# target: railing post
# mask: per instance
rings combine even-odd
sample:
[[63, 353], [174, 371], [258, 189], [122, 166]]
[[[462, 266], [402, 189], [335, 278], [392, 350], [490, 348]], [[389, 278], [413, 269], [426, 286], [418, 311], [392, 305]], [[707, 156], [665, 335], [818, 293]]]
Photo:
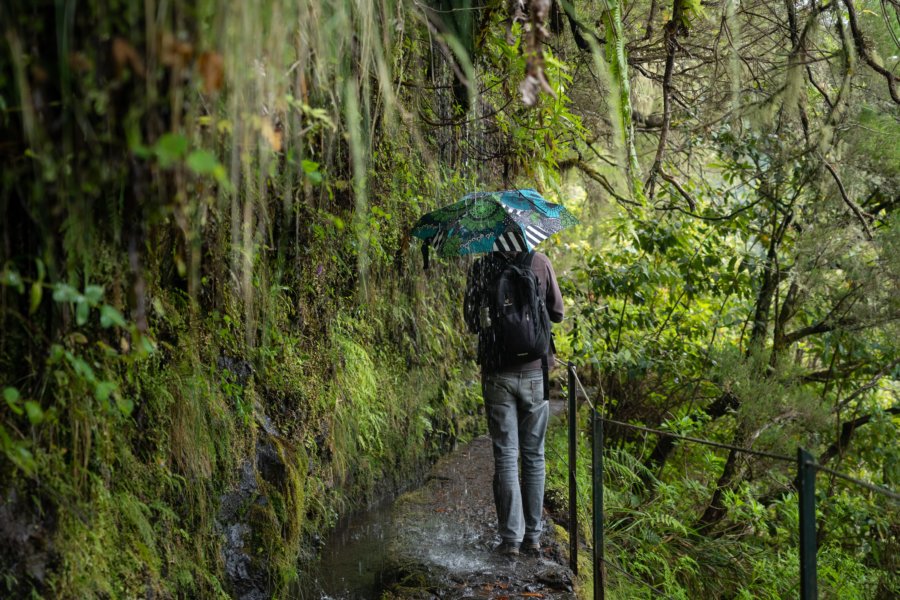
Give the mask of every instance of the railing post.
[[568, 366], [568, 455], [569, 477], [569, 556], [570, 567], [574, 573], [578, 574], [577, 557], [577, 543], [578, 535], [577, 512], [576, 456], [576, 436], [577, 430], [575, 383], [575, 365], [569, 361]]
[[802, 600], [813, 600], [817, 599], [816, 533], [815, 488], [816, 469], [811, 466], [814, 462], [813, 457], [804, 449], [798, 448], [799, 513], [800, 596]]
[[605, 596], [604, 544], [603, 483], [604, 479], [603, 456], [604, 438], [603, 423], [596, 407], [592, 411], [592, 435], [593, 439], [592, 450], [593, 532], [593, 549], [594, 600], [603, 600]]

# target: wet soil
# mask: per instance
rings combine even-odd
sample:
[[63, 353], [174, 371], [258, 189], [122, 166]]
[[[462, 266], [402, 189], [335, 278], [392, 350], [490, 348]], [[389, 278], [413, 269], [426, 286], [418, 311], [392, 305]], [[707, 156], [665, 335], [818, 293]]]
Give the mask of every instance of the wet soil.
[[[492, 493], [493, 462], [490, 439], [483, 435], [441, 459], [431, 470], [424, 486], [400, 497], [393, 507], [384, 550], [387, 563], [387, 585], [382, 598], [391, 600], [434, 599], [450, 600], [539, 598], [548, 599], [574, 599], [572, 574], [567, 566], [551, 520], [545, 511], [545, 525], [539, 554], [508, 557], [494, 550], [501, 540], [496, 534], [496, 518]], [[552, 402], [552, 412], [559, 412], [558, 402]]]

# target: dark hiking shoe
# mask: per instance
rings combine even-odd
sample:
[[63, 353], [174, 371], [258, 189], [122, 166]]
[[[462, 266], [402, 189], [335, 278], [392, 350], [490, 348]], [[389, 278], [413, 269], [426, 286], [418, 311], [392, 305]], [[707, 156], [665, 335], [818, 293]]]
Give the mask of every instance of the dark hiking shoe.
[[539, 543], [523, 543], [520, 548], [523, 553], [530, 556], [541, 556], [541, 548]]
[[503, 542], [494, 549], [499, 553], [510, 557], [514, 557], [519, 555], [519, 548], [517, 543], [511, 542]]

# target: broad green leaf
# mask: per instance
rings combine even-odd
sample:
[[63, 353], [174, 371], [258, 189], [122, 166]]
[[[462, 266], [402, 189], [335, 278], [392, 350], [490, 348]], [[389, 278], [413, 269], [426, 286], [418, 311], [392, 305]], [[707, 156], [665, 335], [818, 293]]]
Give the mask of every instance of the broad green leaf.
[[149, 159], [152, 155], [152, 149], [142, 144], [138, 143], [129, 147], [135, 158], [144, 159]]
[[50, 349], [49, 356], [49, 363], [53, 364], [57, 362], [62, 359], [65, 354], [63, 346], [59, 344], [53, 344]]
[[100, 323], [103, 328], [108, 328], [113, 325], [121, 327], [127, 327], [127, 322], [118, 310], [110, 305], [105, 304], [100, 306]]
[[35, 281], [31, 287], [29, 309], [29, 315], [33, 315], [39, 307], [42, 299], [43, 291], [43, 285], [39, 281]]
[[15, 387], [6, 387], [3, 391], [3, 397], [9, 407], [15, 414], [20, 415], [23, 413], [22, 409], [19, 405], [20, 393]]
[[152, 354], [156, 349], [155, 345], [152, 339], [145, 335], [141, 335], [139, 339], [140, 351], [145, 354]]
[[188, 147], [188, 141], [184, 135], [171, 133], [166, 133], [158, 139], [154, 146], [154, 150], [162, 167], [167, 167], [184, 157]]
[[187, 166], [198, 175], [213, 174], [220, 163], [214, 154], [210, 150], [193, 150], [188, 156], [186, 162]]
[[95, 382], [96, 377], [92, 368], [85, 360], [80, 357], [76, 356], [70, 352], [66, 352], [66, 356], [75, 373], [88, 382]]
[[233, 186], [228, 178], [227, 172], [224, 166], [219, 163], [213, 170], [212, 174], [215, 179], [220, 186], [227, 190], [233, 190]]
[[314, 184], [318, 184], [322, 182], [323, 178], [322, 174], [318, 170], [320, 165], [316, 162], [308, 160], [301, 160], [301, 166], [308, 179]]
[[76, 289], [69, 285], [64, 283], [57, 283], [54, 287], [54, 291], [52, 296], [54, 301], [59, 302], [71, 302], [76, 300], [80, 295]]
[[102, 298], [105, 289], [101, 286], [93, 285], [89, 285], [85, 287], [84, 296], [88, 301], [92, 305], [99, 303]]
[[76, 310], [75, 314], [76, 318], [76, 324], [79, 326], [83, 326], [88, 322], [90, 307], [83, 295], [79, 300], [76, 301]]
[[115, 398], [116, 405], [119, 410], [123, 416], [130, 416], [134, 408], [134, 404], [133, 400], [129, 397], [125, 397], [121, 395], [117, 394]]
[[4, 428], [0, 424], [0, 447], [10, 461], [29, 475], [33, 472], [36, 466], [33, 456], [24, 443], [18, 441], [14, 442]]
[[27, 473], [32, 473], [36, 468], [36, 464], [30, 450], [21, 445], [16, 447], [16, 453], [17, 455], [14, 462]]
[[106, 402], [112, 393], [116, 388], [116, 383], [111, 381], [101, 381], [96, 384], [94, 391], [95, 397], [99, 402]]
[[32, 400], [27, 400], [24, 404], [29, 421], [33, 425], [39, 425], [44, 419], [44, 412], [39, 404]]
[[24, 293], [24, 283], [18, 272], [11, 270], [7, 270], [0, 274], [0, 284], [6, 285], [15, 288], [20, 293]]

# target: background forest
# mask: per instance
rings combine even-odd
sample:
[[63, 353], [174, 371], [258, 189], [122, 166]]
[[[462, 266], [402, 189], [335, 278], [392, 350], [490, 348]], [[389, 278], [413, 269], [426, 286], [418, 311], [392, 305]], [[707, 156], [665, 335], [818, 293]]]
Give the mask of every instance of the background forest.
[[[418, 216], [471, 190], [533, 187], [577, 213], [583, 225], [544, 243], [565, 289], [568, 317], [556, 343], [610, 418], [780, 454], [807, 447], [820, 464], [894, 491], [900, 486], [900, 5], [894, 0], [599, 0], [165, 1], [11, 0], [0, 5], [0, 451], [0, 595], [62, 597], [228, 597], [258, 586], [289, 597], [337, 516], [373, 501], [415, 479], [430, 460], [483, 428], [473, 342], [463, 331], [460, 292], [469, 259], [437, 261], [427, 274], [408, 230]], [[621, 429], [608, 429], [607, 552], [611, 560], [673, 597], [776, 598], [797, 596], [796, 493], [792, 466]], [[900, 594], [900, 509], [891, 498], [820, 473], [818, 489], [819, 588], [825, 598], [894, 598]], [[610, 597], [645, 597], [647, 590], [610, 571]], [[564, 503], [565, 466], [553, 464], [549, 502]], [[564, 439], [551, 435], [551, 454], [563, 454]]]

